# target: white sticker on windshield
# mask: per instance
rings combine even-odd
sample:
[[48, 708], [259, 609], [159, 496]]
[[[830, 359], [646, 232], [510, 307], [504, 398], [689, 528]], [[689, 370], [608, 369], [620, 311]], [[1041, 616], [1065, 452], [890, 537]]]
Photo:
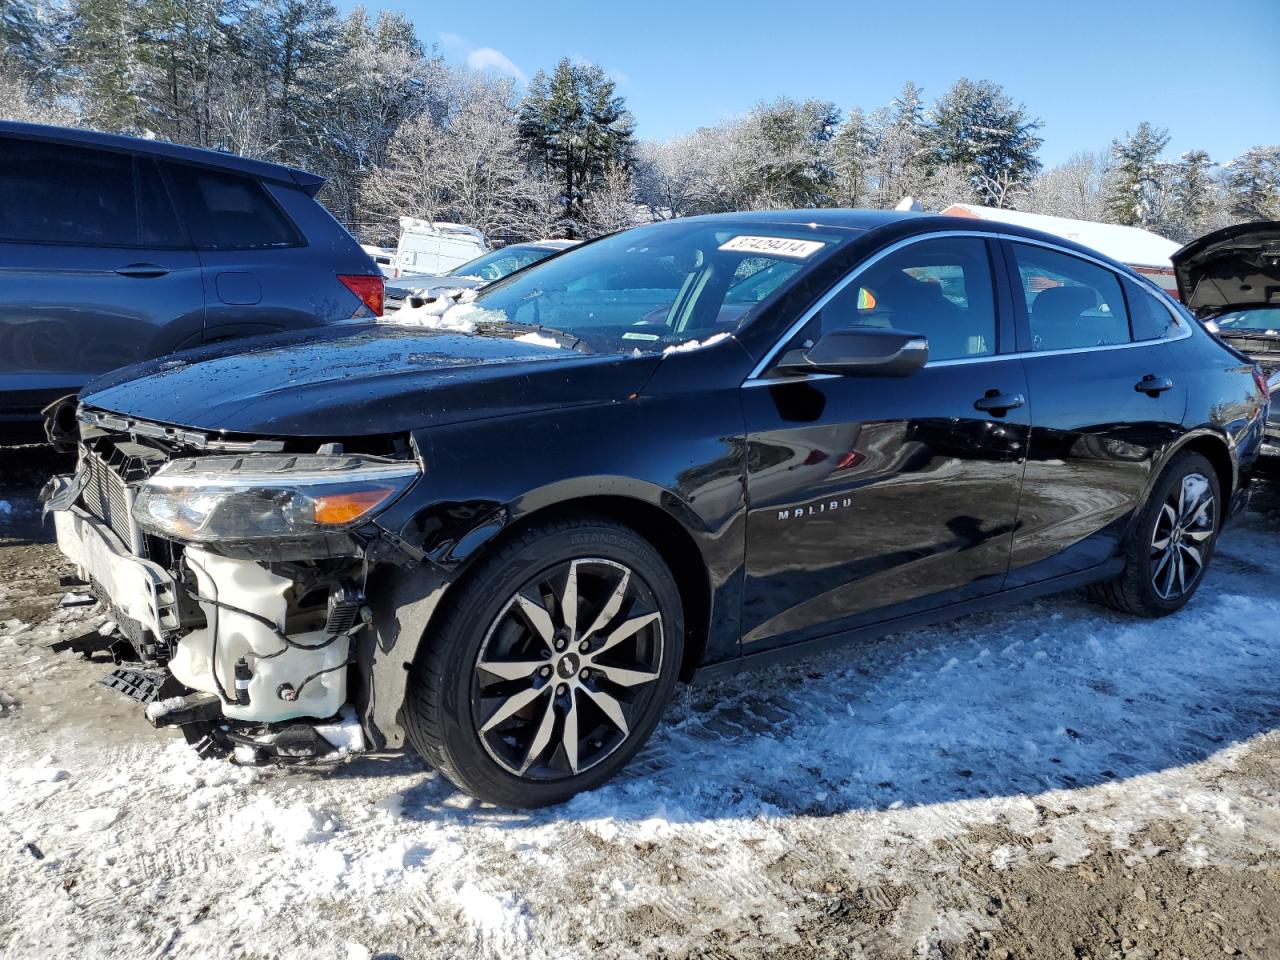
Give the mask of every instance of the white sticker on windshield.
[[762, 254], [800, 259], [807, 258], [825, 246], [825, 242], [777, 237], [743, 235], [734, 237], [720, 246], [718, 250]]

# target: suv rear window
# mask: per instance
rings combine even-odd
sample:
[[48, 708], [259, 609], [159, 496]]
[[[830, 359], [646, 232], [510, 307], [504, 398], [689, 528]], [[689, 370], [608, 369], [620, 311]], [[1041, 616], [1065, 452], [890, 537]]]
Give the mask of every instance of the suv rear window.
[[236, 250], [286, 247], [302, 245], [301, 236], [259, 183], [251, 178], [178, 164], [165, 164], [179, 211], [198, 249], [213, 250]]
[[0, 241], [88, 246], [159, 247], [190, 246], [181, 231], [153, 162], [124, 153], [17, 139], [0, 139], [0, 148], [4, 161], [0, 166]]

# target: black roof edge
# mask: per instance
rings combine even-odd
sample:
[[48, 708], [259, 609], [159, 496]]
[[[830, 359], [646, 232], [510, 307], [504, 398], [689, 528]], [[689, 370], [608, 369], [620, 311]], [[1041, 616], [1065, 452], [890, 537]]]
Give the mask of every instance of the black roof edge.
[[73, 128], [0, 120], [0, 135], [54, 143], [111, 149], [240, 173], [295, 186], [314, 197], [326, 181], [323, 177], [283, 165], [214, 150], [137, 137]]

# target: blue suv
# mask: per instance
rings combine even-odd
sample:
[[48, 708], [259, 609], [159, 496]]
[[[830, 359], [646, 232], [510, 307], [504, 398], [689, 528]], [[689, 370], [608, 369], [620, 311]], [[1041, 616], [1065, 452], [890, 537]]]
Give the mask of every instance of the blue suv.
[[38, 435], [41, 409], [104, 372], [158, 355], [209, 342], [379, 315], [383, 309], [383, 276], [355, 240], [315, 199], [324, 178], [278, 165], [206, 150], [100, 133], [0, 121], [0, 437], [9, 440]]

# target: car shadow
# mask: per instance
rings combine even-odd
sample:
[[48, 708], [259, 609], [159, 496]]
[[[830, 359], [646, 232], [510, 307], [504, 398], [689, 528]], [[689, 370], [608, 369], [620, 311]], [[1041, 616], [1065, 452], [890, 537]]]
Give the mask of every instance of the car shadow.
[[[706, 685], [683, 687], [651, 741], [612, 782], [554, 808], [514, 812], [472, 801], [432, 772], [403, 795], [405, 817], [497, 826], [526, 826], [565, 820], [662, 820], [676, 822], [871, 811], [1078, 789], [1152, 774], [1204, 760], [1233, 744], [1280, 726], [1280, 513], [1280, 486], [1268, 482], [1255, 497], [1253, 509], [1224, 535], [1207, 583], [1186, 610], [1156, 622], [1121, 616], [1070, 594], [857, 645], [828, 654]], [[343, 776], [374, 776], [378, 770], [367, 759], [348, 766]], [[391, 761], [403, 772], [424, 766], [413, 756]]]

